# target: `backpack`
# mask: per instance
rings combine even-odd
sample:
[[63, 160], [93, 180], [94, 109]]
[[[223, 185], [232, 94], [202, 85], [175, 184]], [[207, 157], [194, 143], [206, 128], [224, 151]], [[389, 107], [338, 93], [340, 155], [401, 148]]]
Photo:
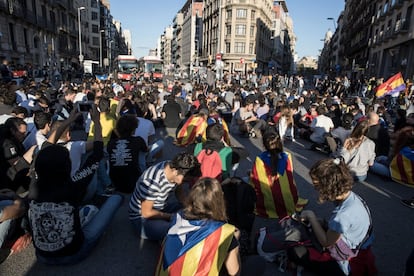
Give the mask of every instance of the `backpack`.
[[253, 187], [238, 177], [232, 177], [222, 182], [222, 188], [226, 202], [226, 209], [229, 219], [229, 223], [235, 225], [238, 229], [243, 229], [250, 233], [252, 228], [254, 217], [255, 217], [254, 212], [256, 201], [256, 193]]
[[252, 186], [245, 182], [240, 177], [231, 177], [222, 182], [222, 187], [226, 203], [226, 210], [229, 219], [229, 223], [236, 226], [240, 231], [240, 236], [239, 240], [240, 248], [240, 254], [243, 256], [250, 254], [250, 236], [255, 216], [254, 213], [254, 209], [256, 201], [256, 194]]
[[200, 170], [201, 168], [202, 177], [208, 177], [215, 178], [220, 181], [227, 178], [229, 175], [229, 170], [231, 170], [231, 166], [232, 150], [230, 147], [224, 147], [219, 151], [213, 149], [207, 148], [203, 148], [203, 143], [198, 143], [194, 150], [194, 154], [198, 160], [201, 165]]

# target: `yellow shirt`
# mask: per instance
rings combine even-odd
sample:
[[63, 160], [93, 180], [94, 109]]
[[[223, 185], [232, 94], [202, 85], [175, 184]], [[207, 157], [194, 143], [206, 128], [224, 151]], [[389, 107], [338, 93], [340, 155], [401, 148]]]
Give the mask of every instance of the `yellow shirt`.
[[[105, 113], [101, 113], [100, 116], [100, 121], [102, 128], [102, 134], [104, 146], [106, 147], [110, 139], [112, 132], [116, 125], [116, 120], [112, 115]], [[88, 141], [93, 141], [94, 135], [94, 123], [92, 122], [91, 124], [89, 133], [88, 137]]]

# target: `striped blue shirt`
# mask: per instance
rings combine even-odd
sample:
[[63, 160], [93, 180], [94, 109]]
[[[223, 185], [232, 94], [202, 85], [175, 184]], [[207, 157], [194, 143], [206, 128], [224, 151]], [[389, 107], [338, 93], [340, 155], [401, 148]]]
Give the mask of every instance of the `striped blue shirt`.
[[168, 163], [165, 161], [157, 164], [147, 169], [141, 176], [138, 180], [135, 188], [130, 200], [129, 207], [129, 215], [130, 221], [141, 217], [141, 202], [145, 200], [153, 201], [153, 208], [161, 211], [165, 206], [170, 192], [176, 188], [176, 184], [168, 181], [165, 174], [165, 167]]

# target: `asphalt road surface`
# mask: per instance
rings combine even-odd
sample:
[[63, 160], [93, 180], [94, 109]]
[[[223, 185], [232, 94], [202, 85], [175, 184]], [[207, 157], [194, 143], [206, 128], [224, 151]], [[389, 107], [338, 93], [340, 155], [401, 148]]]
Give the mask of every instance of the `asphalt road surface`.
[[[72, 275], [80, 276], [85, 275], [153, 275], [159, 253], [159, 247], [157, 243], [140, 240], [133, 232], [128, 219], [128, 208], [129, 196], [126, 196], [125, 200], [107, 231], [89, 257], [79, 264], [68, 266], [47, 266], [37, 262], [32, 246], [20, 253], [9, 257], [0, 267], [0, 276], [31, 275]], [[414, 196], [414, 189], [369, 174], [368, 179], [363, 183], [356, 184], [353, 190], [364, 198], [371, 210], [374, 227], [375, 239], [373, 249], [376, 258], [376, 262], [380, 275], [402, 275], [406, 259], [414, 246], [414, 238], [413, 234], [414, 224], [413, 216], [414, 211], [400, 204], [400, 199]], [[321, 153], [308, 150], [309, 142], [299, 139], [285, 145], [285, 150], [292, 152], [295, 178], [301, 196], [309, 199], [309, 205], [305, 208], [314, 210], [321, 217], [327, 217], [334, 206], [328, 203], [321, 205], [315, 202], [317, 195], [310, 183], [308, 169], [314, 162], [327, 156]], [[233, 137], [233, 145], [242, 145], [248, 150], [250, 157], [242, 162], [236, 174], [240, 176], [246, 176], [252, 165], [252, 161], [262, 149], [261, 139], [253, 139]], [[171, 159], [175, 154], [184, 150], [173, 145], [173, 138], [174, 130], [157, 129], [159, 137], [165, 140], [166, 145], [163, 154], [162, 160]], [[287, 272], [283, 273], [279, 271], [276, 264], [267, 262], [265, 275], [292, 275]]]

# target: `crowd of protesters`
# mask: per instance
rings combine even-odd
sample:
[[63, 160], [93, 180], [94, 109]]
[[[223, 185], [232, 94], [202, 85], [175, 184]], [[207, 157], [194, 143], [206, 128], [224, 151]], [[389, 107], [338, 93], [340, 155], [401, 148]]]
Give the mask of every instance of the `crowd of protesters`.
[[[406, 90], [394, 97], [375, 98], [375, 89], [382, 80], [350, 80], [345, 77], [317, 79], [306, 87], [303, 76], [258, 76], [253, 73], [243, 78], [228, 74], [219, 82], [211, 75], [207, 82], [169, 81], [154, 83], [143, 80], [124, 82], [109, 80], [84, 79], [80, 84], [61, 82], [55, 87], [47, 78], [40, 83], [30, 80], [20, 86], [5, 73], [0, 90], [0, 129], [1, 133], [0, 176], [0, 230], [1, 261], [25, 247], [32, 239], [39, 261], [50, 264], [68, 264], [80, 261], [90, 253], [122, 202], [123, 195], [130, 195], [129, 217], [134, 228], [140, 238], [160, 241], [167, 237], [167, 248], [169, 239], [180, 227], [191, 226], [187, 238], [199, 231], [205, 231], [205, 239], [194, 241], [193, 246], [208, 239], [218, 229], [231, 230], [236, 234], [223, 238], [226, 250], [219, 253], [219, 266], [236, 276], [242, 267], [237, 247], [242, 246], [241, 235], [228, 226], [226, 213], [211, 205], [198, 203], [202, 197], [221, 192], [215, 180], [233, 181], [237, 164], [248, 156], [244, 149], [231, 146], [230, 135], [246, 139], [262, 140], [265, 151], [257, 157], [248, 179], [256, 194], [255, 213], [259, 216], [278, 219], [302, 210], [308, 200], [299, 197], [293, 175], [291, 155], [283, 151], [283, 145], [300, 138], [313, 142], [310, 149], [325, 152], [332, 162], [323, 166], [340, 166], [340, 173], [362, 182], [372, 172], [408, 185], [414, 185], [408, 166], [403, 170], [397, 162], [414, 162], [411, 151], [414, 147], [414, 98], [412, 84], [407, 79]], [[156, 128], [170, 128], [176, 130], [176, 145], [184, 147], [182, 152], [169, 161], [157, 162], [164, 146], [164, 139], [157, 139]], [[366, 233], [342, 232], [339, 226], [329, 228], [327, 236], [337, 239], [327, 241], [325, 235], [322, 243], [327, 246], [342, 238], [350, 247], [362, 243]], [[200, 156], [202, 150], [220, 152], [222, 170], [213, 176], [205, 168]], [[348, 180], [347, 189], [326, 199], [345, 201], [350, 194], [351, 185]], [[166, 256], [158, 269], [165, 272], [175, 266], [173, 257], [167, 265]], [[338, 269], [347, 275], [352, 264], [338, 261]], [[319, 168], [315, 166], [311, 174], [316, 190], [321, 190], [314, 175]], [[177, 200], [171, 204], [166, 198], [175, 190]], [[192, 186], [189, 201], [183, 184], [188, 183]], [[282, 187], [278, 197], [270, 191], [276, 185]], [[414, 208], [414, 199], [402, 200], [406, 206]], [[314, 213], [305, 213], [304, 218], [314, 221]], [[211, 225], [201, 225], [203, 220], [211, 220]], [[11, 247], [4, 246], [11, 240], [15, 241]], [[353, 223], [340, 220], [347, 227]], [[220, 198], [215, 198], [219, 204], [224, 204]], [[283, 198], [285, 206], [277, 202]], [[19, 229], [10, 233], [8, 229]]]

